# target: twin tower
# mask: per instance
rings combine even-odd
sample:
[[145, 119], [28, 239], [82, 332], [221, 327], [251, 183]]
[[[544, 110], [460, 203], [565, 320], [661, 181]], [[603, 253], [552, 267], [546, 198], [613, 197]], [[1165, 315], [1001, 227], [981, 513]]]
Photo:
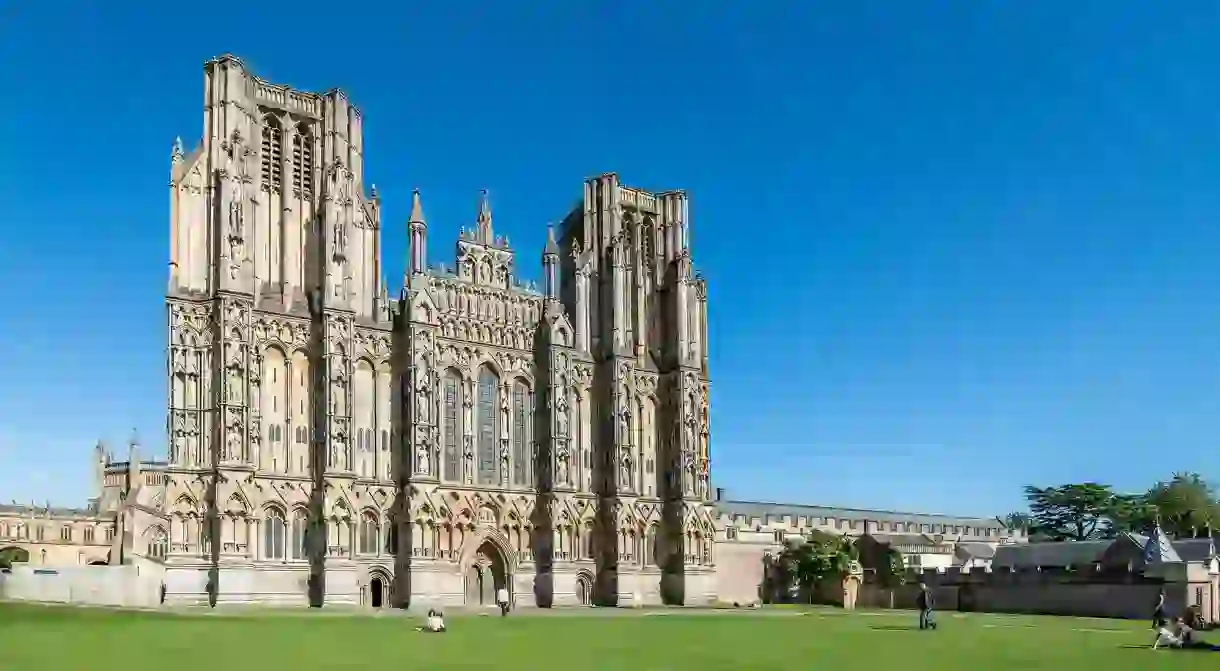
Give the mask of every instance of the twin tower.
[[429, 226], [417, 191], [408, 221], [410, 258], [399, 294], [392, 299], [382, 271], [381, 202], [374, 186], [365, 189], [363, 119], [342, 92], [306, 93], [260, 80], [237, 59], [226, 55], [206, 64], [203, 142], [189, 153], [177, 142], [172, 158], [168, 425], [171, 442], [165, 513], [172, 531], [167, 568], [181, 573], [206, 572], [209, 599], [226, 600], [226, 576], [242, 575], [243, 600], [259, 601], [260, 583], [271, 593], [284, 570], [301, 574], [311, 602], [369, 600], [402, 605], [477, 605], [505, 586], [518, 604], [706, 602], [714, 598], [714, 526], [710, 507], [706, 282], [691, 269], [687, 199], [683, 192], [650, 193], [623, 186], [613, 174], [585, 180], [583, 200], [546, 234], [540, 288], [518, 282], [511, 245], [496, 233], [485, 193], [470, 226], [462, 228], [452, 263], [429, 264]]

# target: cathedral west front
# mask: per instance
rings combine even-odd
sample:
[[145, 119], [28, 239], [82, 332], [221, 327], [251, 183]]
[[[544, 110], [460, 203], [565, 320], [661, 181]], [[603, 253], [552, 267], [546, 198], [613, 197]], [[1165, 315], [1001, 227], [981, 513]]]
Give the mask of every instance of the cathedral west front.
[[709, 484], [707, 286], [691, 267], [687, 195], [680, 191], [652, 193], [626, 186], [613, 173], [585, 180], [579, 204], [553, 228], [538, 228], [545, 241], [539, 287], [518, 280], [519, 258], [494, 225], [492, 204], [483, 193], [456, 242], [431, 238], [422, 197], [415, 191], [408, 222], [409, 262], [399, 290], [392, 292], [382, 272], [381, 200], [364, 173], [363, 117], [342, 92], [308, 93], [260, 80], [237, 59], [227, 55], [205, 64], [204, 137], [194, 150], [176, 143], [172, 157], [170, 274], [168, 294], [168, 454], [162, 490], [145, 505], [163, 532], [166, 603], [334, 603], [409, 606], [486, 604], [504, 586], [518, 605], [706, 603], [716, 598], [714, 512]]

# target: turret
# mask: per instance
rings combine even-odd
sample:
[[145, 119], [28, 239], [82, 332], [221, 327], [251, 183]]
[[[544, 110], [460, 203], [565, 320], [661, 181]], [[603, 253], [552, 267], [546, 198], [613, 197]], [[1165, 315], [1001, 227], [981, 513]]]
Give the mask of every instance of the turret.
[[542, 257], [544, 288], [544, 294], [547, 300], [558, 300], [558, 276], [559, 248], [555, 238], [553, 226], [548, 225], [547, 238]]
[[484, 245], [493, 245], [495, 242], [492, 224], [492, 216], [488, 193], [486, 190], [481, 191], [477, 220], [475, 236], [475, 241]]
[[411, 275], [416, 275], [424, 273], [426, 269], [426, 248], [427, 226], [422, 207], [420, 190], [414, 189], [412, 199], [412, 207], [408, 222], [409, 232], [410, 260], [407, 271]]

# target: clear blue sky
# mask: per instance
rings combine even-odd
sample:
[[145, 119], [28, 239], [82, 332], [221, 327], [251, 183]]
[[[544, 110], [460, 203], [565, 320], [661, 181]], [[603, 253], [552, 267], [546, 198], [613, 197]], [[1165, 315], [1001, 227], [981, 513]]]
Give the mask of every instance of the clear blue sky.
[[78, 504], [89, 494], [90, 448], [100, 435], [119, 447], [133, 425], [156, 453], [164, 453], [164, 321], [170, 148], [175, 135], [192, 145], [201, 133], [202, 63], [233, 51], [265, 78], [307, 89], [345, 88], [366, 114], [367, 173], [385, 199], [386, 272], [395, 286], [405, 257], [404, 230], [411, 188], [424, 191], [433, 260], [450, 260], [457, 227], [473, 223], [478, 189], [491, 190], [497, 227], [515, 241], [523, 274], [536, 277], [544, 229], [578, 197], [583, 177], [615, 170], [632, 186], [690, 190], [695, 261], [711, 282], [714, 480], [738, 497], [992, 515], [1022, 506], [1022, 485], [1095, 479], [1134, 489], [1178, 469], [1220, 476], [1220, 62], [1215, 33], [1220, 7], [1212, 2], [677, 2], [389, 3], [214, 4], [12, 1], [0, 8], [0, 386], [0, 497]]

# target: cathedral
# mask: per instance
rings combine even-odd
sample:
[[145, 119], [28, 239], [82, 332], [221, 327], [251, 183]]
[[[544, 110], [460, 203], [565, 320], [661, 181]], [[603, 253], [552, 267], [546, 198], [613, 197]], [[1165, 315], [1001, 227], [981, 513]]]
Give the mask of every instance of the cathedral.
[[687, 196], [683, 191], [650, 192], [625, 186], [614, 173], [586, 179], [578, 205], [545, 231], [541, 288], [519, 281], [513, 248], [494, 228], [492, 208], [485, 192], [452, 248], [431, 239], [421, 195], [415, 191], [407, 223], [410, 261], [395, 296], [382, 273], [381, 200], [364, 173], [363, 115], [340, 90], [314, 94], [261, 80], [235, 57], [222, 56], [205, 65], [204, 132], [200, 145], [189, 151], [178, 141], [172, 155], [170, 273], [167, 295], [168, 459], [154, 496], [132, 509], [163, 520], [164, 599], [167, 603], [298, 602], [409, 606], [487, 604], [503, 586], [517, 605], [707, 603], [715, 599], [715, 515], [709, 483], [707, 291], [691, 264]]

